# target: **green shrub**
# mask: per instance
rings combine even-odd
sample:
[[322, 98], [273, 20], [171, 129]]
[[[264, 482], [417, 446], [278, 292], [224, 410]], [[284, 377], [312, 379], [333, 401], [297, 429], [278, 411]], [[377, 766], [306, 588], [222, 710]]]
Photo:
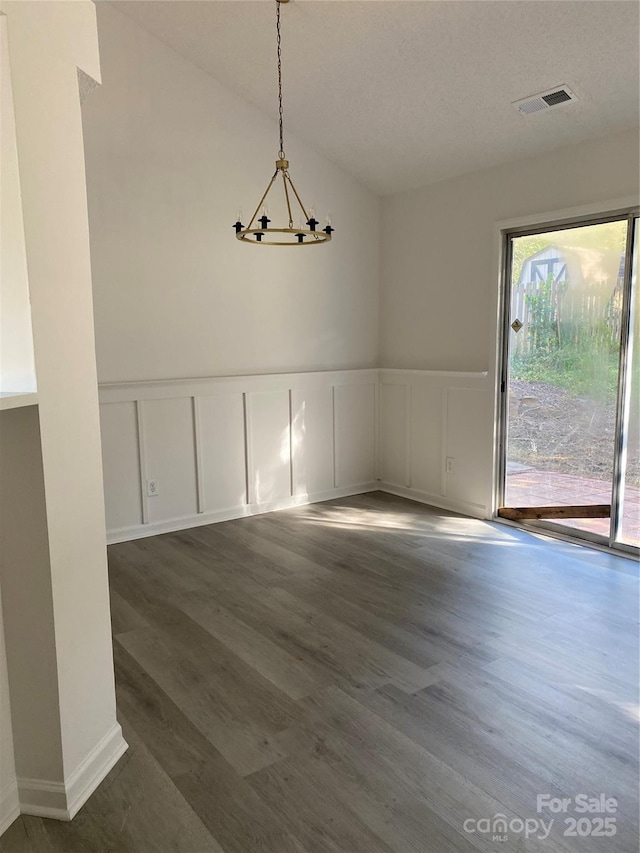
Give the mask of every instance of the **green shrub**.
[[566, 389], [573, 395], [593, 399], [599, 402], [608, 402], [614, 400], [617, 392], [619, 348], [619, 330], [615, 325], [620, 313], [618, 294], [614, 293], [607, 307], [604, 317], [588, 322], [562, 322], [559, 305], [567, 287], [566, 282], [554, 285], [550, 277], [536, 292], [524, 296], [530, 308], [528, 332], [529, 352], [512, 355], [511, 374], [513, 379], [542, 382]]
[[511, 365], [511, 375], [513, 379], [542, 382], [566, 389], [574, 396], [585, 397], [601, 402], [614, 401], [617, 391], [618, 367], [618, 355], [608, 346], [598, 346], [591, 338], [582, 342], [570, 342], [555, 349], [512, 357]]

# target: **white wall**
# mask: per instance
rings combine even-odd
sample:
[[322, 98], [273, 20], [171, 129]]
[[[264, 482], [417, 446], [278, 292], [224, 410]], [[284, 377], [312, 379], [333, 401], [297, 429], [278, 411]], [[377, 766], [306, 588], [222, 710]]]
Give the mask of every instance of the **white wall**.
[[98, 371], [100, 382], [367, 367], [377, 364], [378, 330], [378, 268], [379, 200], [349, 176], [291, 136], [284, 138], [293, 178], [307, 204], [332, 213], [336, 232], [330, 245], [287, 250], [241, 245], [231, 229], [239, 207], [250, 217], [276, 165], [277, 125], [105, 3], [97, 5], [103, 86], [83, 104], [91, 241]]
[[[0, 185], [0, 391], [23, 389], [32, 390], [35, 384], [25, 257], [14, 120], [6, 24], [6, 17], [0, 15], [0, 162], [2, 166]], [[0, 836], [19, 813], [5, 640], [1, 601], [0, 599]]]
[[19, 804], [14, 755], [13, 736], [6, 654], [2, 613], [2, 603], [0, 599], [0, 836], [15, 819], [19, 813]]
[[60, 779], [63, 775], [63, 755], [60, 728], [60, 707], [56, 653], [54, 615], [45, 494], [38, 407], [34, 405], [0, 413], [0, 577], [4, 607], [4, 620], [13, 713], [13, 732], [16, 755], [16, 769], [19, 779]]
[[[380, 356], [383, 367], [464, 371], [484, 371], [490, 369], [495, 343], [495, 309], [497, 288], [495, 222], [531, 215], [637, 195], [639, 180], [639, 145], [637, 132], [629, 132], [556, 150], [544, 156], [513, 163], [386, 198], [383, 205], [380, 329]], [[531, 132], [535, 132], [535, 118], [531, 118]]]
[[36, 386], [24, 230], [11, 80], [6, 15], [0, 15], [0, 156], [1, 168], [0, 191], [0, 392], [28, 392], [35, 391]]

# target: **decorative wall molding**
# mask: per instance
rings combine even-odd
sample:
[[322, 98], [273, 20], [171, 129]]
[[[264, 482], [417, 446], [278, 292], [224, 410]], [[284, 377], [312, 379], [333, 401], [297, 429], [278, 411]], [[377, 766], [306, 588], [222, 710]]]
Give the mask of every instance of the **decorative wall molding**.
[[[377, 443], [376, 409], [378, 369], [354, 370], [223, 377], [101, 385], [100, 392], [105, 490], [108, 540], [112, 543], [376, 489]], [[158, 482], [158, 495], [148, 496], [147, 483], [150, 478]]]
[[379, 373], [388, 379], [395, 377], [421, 377], [424, 381], [428, 382], [438, 378], [450, 381], [457, 382], [467, 380], [481, 380], [486, 379], [490, 374], [486, 371], [451, 371], [412, 369], [394, 368], [380, 368]]
[[490, 516], [491, 498], [492, 421], [493, 387], [487, 372], [459, 372], [381, 369], [379, 373], [380, 473], [380, 489], [418, 501], [465, 514], [482, 517]]
[[294, 388], [325, 387], [331, 383], [340, 385], [359, 384], [365, 379], [377, 380], [379, 368], [363, 368], [345, 370], [255, 374], [161, 380], [145, 380], [133, 382], [113, 383], [102, 383], [99, 387], [101, 403], [169, 398], [179, 396], [196, 396], [228, 390], [269, 390], [285, 388]]
[[[378, 489], [467, 514], [487, 516], [490, 506], [492, 389], [487, 373], [378, 369], [220, 377], [101, 385], [100, 394], [108, 540], [112, 543]], [[158, 494], [150, 498], [146, 492], [149, 478], [158, 482]], [[447, 471], [446, 457], [451, 458], [453, 470]]]
[[117, 722], [97, 744], [65, 782], [23, 778], [18, 777], [17, 784], [19, 803], [19, 811], [24, 814], [67, 821], [71, 820], [126, 751], [128, 746], [122, 735], [121, 727]]

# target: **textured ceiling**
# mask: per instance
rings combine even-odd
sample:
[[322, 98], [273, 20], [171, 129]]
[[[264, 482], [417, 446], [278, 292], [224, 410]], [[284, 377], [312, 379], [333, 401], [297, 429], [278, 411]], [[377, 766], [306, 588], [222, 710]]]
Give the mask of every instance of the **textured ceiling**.
[[[639, 4], [630, 0], [457, 0], [294, 0], [282, 7], [285, 126], [379, 193], [386, 194], [543, 152], [550, 149], [637, 126], [639, 109]], [[276, 117], [275, 0], [114, 0], [115, 7], [248, 101]], [[578, 97], [578, 102], [524, 118], [511, 105], [512, 101], [566, 83]]]

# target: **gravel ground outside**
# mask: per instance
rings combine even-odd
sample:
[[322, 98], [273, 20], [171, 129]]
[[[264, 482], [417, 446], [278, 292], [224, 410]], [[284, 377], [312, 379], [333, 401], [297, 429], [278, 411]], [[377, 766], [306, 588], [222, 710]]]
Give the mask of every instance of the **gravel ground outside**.
[[[605, 403], [573, 396], [564, 389], [541, 382], [511, 380], [509, 402], [509, 461], [537, 469], [611, 481], [613, 464], [616, 401]], [[627, 484], [640, 486], [640, 444], [636, 435], [630, 435], [627, 459]]]

